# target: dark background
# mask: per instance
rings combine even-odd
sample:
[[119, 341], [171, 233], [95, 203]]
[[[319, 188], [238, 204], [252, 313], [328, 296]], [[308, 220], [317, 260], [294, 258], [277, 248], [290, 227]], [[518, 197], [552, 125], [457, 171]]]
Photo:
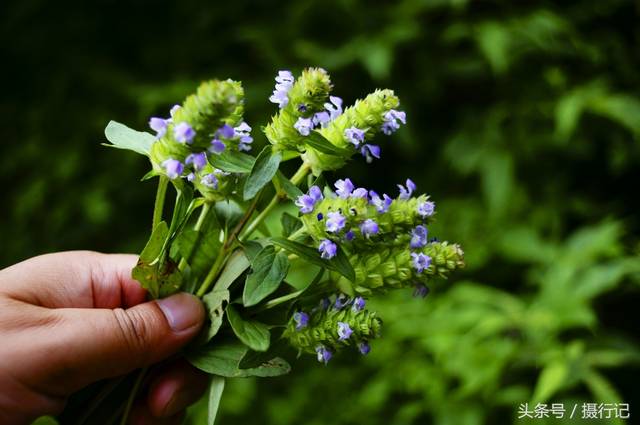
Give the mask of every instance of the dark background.
[[[277, 70], [321, 66], [331, 72], [336, 94], [349, 103], [381, 86], [397, 92], [410, 122], [392, 138], [382, 142], [384, 158], [370, 166], [355, 160], [340, 174], [382, 191], [391, 191], [408, 176], [435, 199], [440, 214], [431, 234], [463, 244], [469, 267], [449, 282], [437, 284], [425, 303], [402, 293], [378, 302], [386, 333], [367, 359], [345, 356], [325, 368], [302, 359], [290, 376], [267, 381], [241, 380], [230, 383], [223, 399], [222, 423], [317, 424], [524, 423], [517, 419], [518, 404], [537, 400], [551, 403], [628, 402], [637, 414], [638, 343], [637, 308], [640, 297], [638, 186], [640, 179], [640, 5], [628, 0], [589, 0], [554, 2], [435, 0], [407, 0], [394, 2], [336, 1], [130, 2], [102, 1], [84, 2], [4, 1], [0, 6], [2, 68], [0, 163], [2, 188], [0, 268], [40, 253], [69, 249], [139, 252], [148, 234], [154, 191], [153, 182], [138, 182], [150, 166], [139, 156], [102, 147], [104, 127], [110, 118], [143, 130], [150, 115], [161, 115], [195, 89], [200, 80], [216, 77], [243, 80], [247, 95], [247, 121], [258, 130], [276, 110], [268, 100]], [[203, 409], [194, 409], [192, 422]]]

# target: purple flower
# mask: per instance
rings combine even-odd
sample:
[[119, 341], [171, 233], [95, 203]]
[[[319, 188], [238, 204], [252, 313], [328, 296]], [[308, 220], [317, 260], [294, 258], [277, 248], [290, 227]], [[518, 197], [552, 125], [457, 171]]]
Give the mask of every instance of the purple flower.
[[423, 284], [417, 283], [414, 290], [413, 295], [415, 297], [425, 298], [428, 294], [429, 292], [429, 288]]
[[309, 315], [305, 312], [299, 311], [299, 312], [294, 313], [293, 318], [296, 323], [296, 325], [295, 329], [298, 331], [308, 326], [309, 319]]
[[348, 199], [354, 188], [354, 186], [349, 178], [343, 180], [341, 179], [337, 180], [333, 185], [337, 188], [336, 193], [340, 198], [344, 199]]
[[362, 223], [360, 225], [360, 230], [363, 236], [367, 237], [367, 238], [371, 235], [377, 234], [379, 232], [379, 228], [377, 223], [373, 220], [371, 219], [367, 219]]
[[359, 343], [358, 344], [358, 348], [359, 352], [363, 355], [367, 355], [371, 350], [371, 348], [367, 341], [363, 341]]
[[189, 124], [185, 122], [181, 122], [174, 127], [173, 131], [175, 140], [181, 143], [191, 143], [196, 133]]
[[299, 104], [297, 110], [299, 111], [297, 112], [305, 113], [307, 110], [307, 105], [303, 104]]
[[235, 133], [235, 132], [234, 128], [227, 124], [224, 124], [223, 126], [219, 128], [216, 132], [216, 138], [218, 137], [222, 137], [228, 139], [234, 137]]
[[313, 125], [315, 126], [319, 126], [323, 128], [328, 124], [331, 119], [329, 113], [325, 111], [321, 111], [313, 115], [312, 120]]
[[309, 188], [308, 193], [311, 198], [313, 198], [314, 202], [319, 202], [323, 200], [323, 195], [321, 190], [318, 186], [314, 185]]
[[421, 273], [430, 266], [431, 262], [431, 257], [422, 253], [416, 253], [411, 253], [412, 260], [412, 264], [415, 270], [419, 273]]
[[325, 110], [329, 113], [331, 121], [333, 120], [343, 113], [342, 107], [343, 102], [341, 98], [336, 96], [330, 96], [329, 99], [331, 101], [324, 104]]
[[355, 233], [351, 230], [350, 230], [345, 233], [345, 240], [350, 241], [352, 241], [354, 239], [355, 235]]
[[315, 350], [317, 354], [317, 359], [318, 361], [323, 363], [326, 365], [332, 357], [332, 352], [330, 351], [325, 347], [321, 345], [318, 345]]
[[318, 221], [322, 221], [324, 217], [322, 213], [318, 213], [316, 217]]
[[149, 127], [156, 132], [156, 138], [158, 139], [162, 137], [166, 134], [167, 126], [167, 121], [164, 119], [156, 117], [152, 117], [149, 121]]
[[309, 135], [312, 128], [312, 122], [311, 118], [305, 118], [299, 117], [297, 121], [294, 125], [293, 127], [297, 130], [299, 134], [303, 136], [307, 136]]
[[383, 213], [387, 212], [392, 202], [392, 200], [387, 194], [383, 194], [383, 199], [374, 191], [372, 189], [369, 193], [370, 199], [370, 204], [374, 205], [378, 213]]
[[399, 120], [402, 124], [406, 124], [406, 113], [392, 109], [387, 112], [383, 115], [384, 122], [381, 129], [384, 134], [389, 135], [396, 131], [400, 127]]
[[352, 127], [345, 129], [344, 134], [347, 140], [355, 146], [356, 148], [360, 146], [360, 144], [364, 142], [365, 136], [365, 132], [355, 127]]
[[315, 205], [315, 201], [310, 195], [304, 194], [298, 197], [295, 202], [295, 205], [299, 207], [301, 213], [305, 214], [313, 211]]
[[334, 307], [336, 310], [340, 310], [344, 308], [346, 306], [350, 304], [350, 301], [347, 295], [341, 293], [336, 296], [335, 304], [334, 302]]
[[340, 231], [345, 225], [346, 220], [344, 216], [339, 212], [328, 212], [326, 221], [325, 225], [328, 232], [334, 233]]
[[225, 143], [220, 140], [216, 138], [214, 138], [211, 142], [209, 149], [210, 152], [215, 154], [218, 155], [222, 153], [226, 148], [226, 147]]
[[363, 297], [357, 296], [353, 301], [352, 311], [358, 313], [356, 312], [362, 311], [365, 307], [366, 303]]
[[326, 259], [330, 259], [334, 257], [337, 253], [337, 245], [328, 239], [321, 240], [318, 250], [321, 254], [321, 258]]
[[177, 111], [181, 109], [181, 107], [179, 104], [175, 104], [170, 110], [170, 114], [171, 120], [173, 119]]
[[200, 181], [201, 184], [211, 189], [216, 189], [218, 188], [218, 184], [219, 182], [217, 178], [213, 173], [210, 173], [203, 176]]
[[426, 227], [422, 225], [418, 225], [412, 230], [410, 243], [410, 247], [413, 249], [424, 247], [427, 243], [427, 239], [428, 231]]
[[361, 147], [361, 154], [364, 156], [367, 163], [371, 163], [373, 160], [373, 158], [380, 159], [380, 154], [381, 150], [379, 146], [377, 145], [370, 144], [366, 144]]
[[192, 182], [195, 180], [195, 174], [193, 172], [189, 173], [186, 177], [187, 181]]
[[339, 340], [343, 341], [349, 339], [353, 332], [348, 323], [344, 322], [338, 322], [337, 325], [337, 331], [339, 338]]
[[251, 151], [251, 143], [253, 142], [253, 138], [250, 136], [251, 128], [246, 122], [242, 122], [240, 125], [234, 128], [234, 137], [238, 137], [240, 141], [239, 140], [238, 151]]
[[192, 164], [194, 169], [197, 171], [201, 169], [207, 164], [207, 161], [206, 154], [203, 152], [199, 153], [193, 153], [188, 155], [185, 160], [185, 164], [190, 165], [188, 164]]
[[408, 179], [406, 181], [406, 188], [403, 186], [398, 184], [397, 186], [398, 186], [400, 192], [399, 199], [409, 199], [412, 193], [415, 191], [416, 187], [415, 183], [412, 180]]
[[284, 108], [289, 102], [288, 95], [289, 90], [291, 89], [295, 80], [291, 72], [287, 70], [280, 70], [278, 75], [275, 79], [277, 83], [274, 90], [272, 96], [268, 99], [273, 103], [277, 103], [280, 109]]
[[357, 188], [352, 192], [350, 196], [353, 198], [360, 198], [367, 199], [368, 197], [368, 193], [367, 189], [363, 188]]
[[170, 179], [174, 179], [180, 176], [184, 169], [184, 165], [179, 161], [171, 158], [162, 162], [162, 167], [164, 168], [167, 175]]
[[425, 201], [417, 206], [417, 211], [420, 216], [424, 218], [424, 217], [428, 217], [433, 215], [435, 210], [435, 203], [431, 201]]

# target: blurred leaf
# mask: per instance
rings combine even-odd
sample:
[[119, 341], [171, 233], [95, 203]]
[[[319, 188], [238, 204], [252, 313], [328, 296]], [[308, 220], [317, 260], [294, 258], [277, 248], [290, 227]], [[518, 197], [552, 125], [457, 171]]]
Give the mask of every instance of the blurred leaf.
[[220, 376], [215, 376], [215, 375], [211, 377], [209, 386], [208, 395], [208, 417], [207, 421], [208, 425], [214, 425], [220, 403], [221, 398], [224, 390], [225, 384], [225, 378]]
[[297, 218], [286, 212], [283, 212], [280, 218], [282, 227], [282, 234], [285, 238], [289, 236], [297, 230], [302, 227], [302, 222]]
[[322, 153], [337, 156], [350, 157], [353, 151], [335, 146], [320, 133], [316, 130], [313, 130], [308, 136], [304, 138], [304, 144]]
[[300, 196], [304, 193], [288, 179], [279, 170], [276, 174], [276, 178], [277, 178], [284, 191], [289, 199], [294, 201]]
[[536, 403], [543, 403], [547, 401], [557, 393], [566, 383], [569, 371], [567, 364], [563, 361], [553, 361], [545, 366], [539, 377], [533, 394], [532, 401]]

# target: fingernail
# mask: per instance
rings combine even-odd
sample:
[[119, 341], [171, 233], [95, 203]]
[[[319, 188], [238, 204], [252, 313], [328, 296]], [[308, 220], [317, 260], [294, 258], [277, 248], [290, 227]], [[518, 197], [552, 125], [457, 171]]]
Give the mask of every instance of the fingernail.
[[204, 321], [204, 309], [199, 299], [191, 294], [185, 293], [179, 293], [163, 299], [157, 300], [157, 304], [165, 316], [168, 323], [174, 332], [180, 332], [195, 326]]

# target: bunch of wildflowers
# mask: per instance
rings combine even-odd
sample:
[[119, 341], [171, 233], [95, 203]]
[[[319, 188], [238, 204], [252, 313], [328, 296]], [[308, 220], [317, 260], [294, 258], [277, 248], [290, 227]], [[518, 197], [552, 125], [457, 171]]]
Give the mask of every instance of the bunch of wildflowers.
[[[308, 174], [340, 169], [354, 156], [368, 162], [381, 157], [381, 149], [374, 139], [381, 134], [389, 136], [406, 123], [406, 114], [399, 109], [399, 100], [390, 89], [377, 90], [347, 108], [340, 97], [333, 95], [329, 75], [321, 68], [308, 68], [296, 77], [290, 71], [279, 71], [270, 101], [277, 105], [277, 112], [263, 129], [269, 143], [257, 156], [251, 155], [251, 127], [243, 120], [244, 98], [241, 83], [230, 80], [204, 82], [193, 95], [171, 109], [168, 118], [151, 117], [149, 125], [154, 134], [137, 132], [117, 123], [110, 123], [105, 133], [114, 146], [147, 155], [153, 167], [148, 176], [159, 178], [151, 235], [132, 274], [154, 299], [182, 290], [203, 298], [210, 319], [198, 342], [185, 354], [192, 364], [210, 374], [227, 377], [252, 376], [274, 376], [290, 370], [281, 346], [285, 344], [296, 352], [312, 354], [325, 365], [339, 351], [349, 346], [363, 354], [370, 353], [372, 341], [380, 336], [382, 321], [374, 311], [365, 309], [368, 297], [384, 294], [391, 289], [412, 288], [416, 296], [425, 297], [434, 278], [445, 278], [464, 265], [462, 249], [458, 245], [430, 239], [429, 226], [435, 217], [435, 204], [426, 194], [418, 194], [415, 183], [408, 178], [393, 196], [355, 185], [349, 178], [339, 179], [329, 187], [304, 183]], [[298, 216], [282, 215], [282, 238], [265, 226], [282, 202], [292, 202], [299, 210]], [[292, 264], [322, 266], [312, 283], [297, 282], [288, 272]], [[297, 172], [288, 178], [279, 168], [285, 154], [302, 162]], [[176, 189], [176, 202], [170, 217], [164, 217], [165, 195], [170, 185]], [[275, 191], [270, 201], [265, 197]]]

